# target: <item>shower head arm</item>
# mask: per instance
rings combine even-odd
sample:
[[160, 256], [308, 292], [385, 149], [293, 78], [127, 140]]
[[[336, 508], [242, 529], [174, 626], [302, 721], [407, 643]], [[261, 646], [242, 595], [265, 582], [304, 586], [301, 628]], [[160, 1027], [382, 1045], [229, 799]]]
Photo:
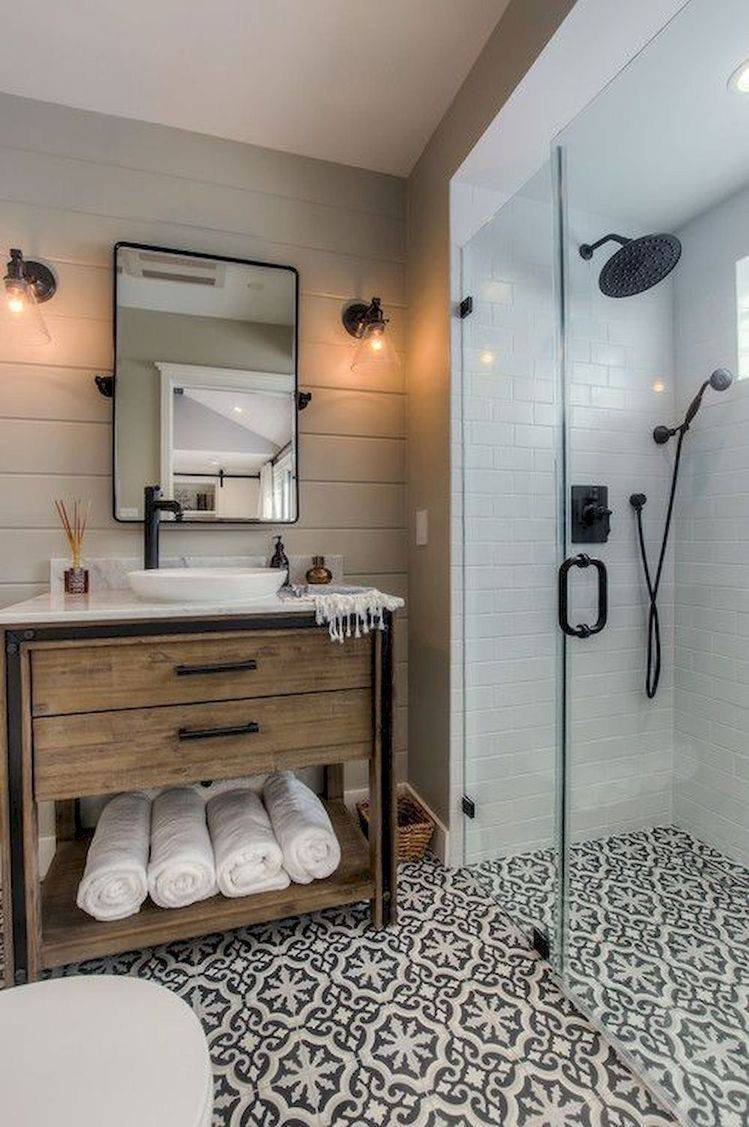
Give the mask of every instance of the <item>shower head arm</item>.
[[582, 244], [579, 249], [579, 253], [583, 259], [588, 260], [592, 258], [594, 251], [607, 242], [612, 241], [616, 241], [623, 247], [633, 240], [629, 238], [623, 237], [614, 233], [610, 233], [591, 244]]

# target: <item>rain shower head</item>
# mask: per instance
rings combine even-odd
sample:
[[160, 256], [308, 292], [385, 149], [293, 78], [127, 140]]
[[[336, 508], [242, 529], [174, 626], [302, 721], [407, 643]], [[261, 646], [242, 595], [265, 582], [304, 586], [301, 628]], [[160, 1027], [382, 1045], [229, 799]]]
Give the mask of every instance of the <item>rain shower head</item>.
[[642, 293], [659, 283], [675, 268], [681, 255], [681, 243], [675, 236], [668, 234], [650, 234], [632, 240], [611, 232], [592, 244], [584, 244], [579, 247], [581, 257], [590, 261], [595, 250], [606, 242], [613, 241], [620, 243], [620, 249], [604, 264], [599, 277], [599, 287], [603, 295], [614, 298], [622, 298]]

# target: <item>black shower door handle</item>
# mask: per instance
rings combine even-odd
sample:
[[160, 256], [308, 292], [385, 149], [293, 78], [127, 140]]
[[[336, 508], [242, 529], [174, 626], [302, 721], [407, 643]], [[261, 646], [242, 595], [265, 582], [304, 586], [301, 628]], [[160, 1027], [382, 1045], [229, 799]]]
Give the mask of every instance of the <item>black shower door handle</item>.
[[[606, 567], [602, 560], [593, 558], [584, 553], [568, 558], [560, 565], [558, 580], [558, 615], [560, 628], [566, 635], [581, 638], [587, 638], [602, 631], [606, 625], [608, 614], [608, 587]], [[568, 593], [569, 573], [573, 567], [586, 568], [591, 566], [596, 569], [598, 578], [598, 619], [593, 625], [579, 624], [573, 627], [568, 621]]]

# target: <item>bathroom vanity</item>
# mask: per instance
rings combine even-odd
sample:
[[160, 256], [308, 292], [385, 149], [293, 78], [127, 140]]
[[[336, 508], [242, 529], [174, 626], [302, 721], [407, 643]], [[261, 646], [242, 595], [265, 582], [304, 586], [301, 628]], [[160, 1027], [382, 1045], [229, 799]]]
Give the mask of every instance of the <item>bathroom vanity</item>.
[[[68, 963], [363, 900], [371, 900], [373, 924], [382, 927], [394, 917], [396, 872], [392, 729], [392, 615], [385, 614], [385, 629], [337, 645], [316, 622], [310, 603], [275, 600], [243, 610], [141, 602], [126, 592], [107, 591], [82, 599], [42, 596], [0, 612], [7, 712], [7, 825], [5, 893], [6, 982], [35, 980], [42, 971]], [[192, 783], [311, 766], [324, 767], [324, 798], [343, 853], [340, 867], [330, 878], [235, 900], [217, 896], [182, 909], [164, 910], [147, 900], [137, 915], [114, 922], [97, 922], [75, 906], [90, 836], [81, 826], [78, 799], [130, 790]], [[365, 840], [343, 801], [343, 764], [357, 759], [368, 762], [371, 808], [369, 841]], [[55, 803], [56, 850], [45, 878], [40, 880], [38, 810], [42, 802]]]

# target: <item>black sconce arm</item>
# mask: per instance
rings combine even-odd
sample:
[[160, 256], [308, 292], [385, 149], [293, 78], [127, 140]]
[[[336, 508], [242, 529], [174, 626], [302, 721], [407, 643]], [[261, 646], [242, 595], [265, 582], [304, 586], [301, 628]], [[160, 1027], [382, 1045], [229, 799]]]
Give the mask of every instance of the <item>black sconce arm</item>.
[[114, 377], [111, 375], [105, 375], [99, 374], [94, 377], [95, 384], [100, 394], [106, 398], [113, 398], [114, 388]]

